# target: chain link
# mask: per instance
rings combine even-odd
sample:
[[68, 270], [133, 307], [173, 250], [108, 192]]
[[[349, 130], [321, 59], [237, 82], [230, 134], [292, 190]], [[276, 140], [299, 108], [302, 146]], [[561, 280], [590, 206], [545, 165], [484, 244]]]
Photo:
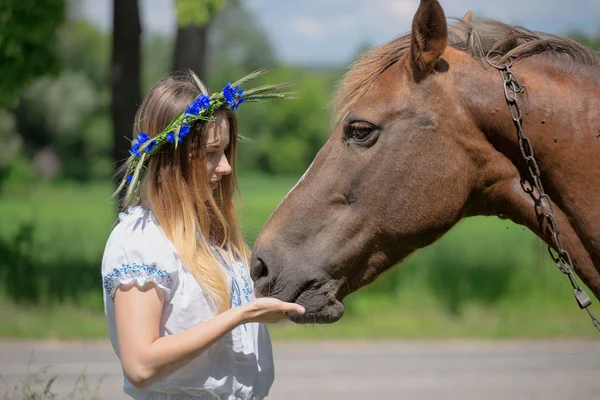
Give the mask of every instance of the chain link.
[[[504, 93], [511, 117], [515, 125], [518, 137], [518, 145], [522, 156], [525, 161], [534, 185], [530, 187], [523, 186], [523, 190], [532, 195], [536, 202], [536, 211], [541, 214], [548, 227], [554, 249], [549, 244], [548, 249], [551, 257], [560, 271], [567, 276], [574, 290], [574, 294], [580, 308], [586, 310], [590, 317], [594, 326], [600, 331], [600, 322], [590, 309], [591, 299], [581, 287], [575, 277], [573, 263], [570, 255], [563, 247], [559, 235], [559, 228], [553, 210], [551, 199], [545, 192], [540, 177], [540, 169], [535, 158], [535, 154], [530, 139], [525, 135], [522, 124], [522, 110], [517, 96], [524, 91], [524, 87], [519, 80], [510, 69], [513, 65], [514, 57], [510, 57], [508, 61], [501, 65], [494, 64], [488, 55], [485, 60], [493, 67], [499, 71], [503, 81]], [[534, 195], [534, 186], [537, 191], [538, 199]]]

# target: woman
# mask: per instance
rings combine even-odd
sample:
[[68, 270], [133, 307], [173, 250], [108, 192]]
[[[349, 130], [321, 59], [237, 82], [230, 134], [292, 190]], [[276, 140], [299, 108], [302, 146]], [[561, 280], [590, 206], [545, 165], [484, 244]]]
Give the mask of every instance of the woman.
[[235, 161], [238, 139], [235, 111], [242, 102], [270, 98], [285, 98], [287, 94], [265, 94], [265, 88], [245, 92], [236, 85], [227, 85], [221, 92], [211, 95], [192, 72], [164, 78], [154, 86], [143, 101], [137, 113], [131, 155], [124, 167], [124, 178], [117, 193], [127, 192], [121, 198], [120, 221], [108, 238], [102, 264], [105, 308], [112, 345], [121, 362], [124, 374], [124, 392], [136, 399], [261, 399], [267, 396], [274, 377], [270, 339], [265, 324], [285, 319], [287, 312], [305, 313], [301, 306], [269, 298], [255, 299], [247, 266], [249, 250], [243, 241], [232, 197], [236, 188]]

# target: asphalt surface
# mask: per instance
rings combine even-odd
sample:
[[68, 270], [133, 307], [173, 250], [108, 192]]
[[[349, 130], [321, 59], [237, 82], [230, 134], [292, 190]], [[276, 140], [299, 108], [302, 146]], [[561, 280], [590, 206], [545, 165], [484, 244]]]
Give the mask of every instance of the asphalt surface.
[[[440, 399], [449, 400], [540, 399], [547, 400], [570, 399], [600, 399], [600, 341], [512, 341], [490, 342], [466, 341], [380, 341], [376, 342], [274, 342], [276, 377], [269, 399], [299, 400], [342, 399]], [[128, 398], [121, 391], [121, 376], [120, 365], [108, 342], [28, 342], [0, 341], [0, 399], [12, 393], [16, 384], [25, 379], [28, 370], [34, 372], [43, 367], [51, 366], [45, 377], [58, 376], [51, 389], [62, 398], [74, 390], [79, 379], [79, 390], [72, 399], [91, 399], [97, 387], [97, 398], [115, 400]]]

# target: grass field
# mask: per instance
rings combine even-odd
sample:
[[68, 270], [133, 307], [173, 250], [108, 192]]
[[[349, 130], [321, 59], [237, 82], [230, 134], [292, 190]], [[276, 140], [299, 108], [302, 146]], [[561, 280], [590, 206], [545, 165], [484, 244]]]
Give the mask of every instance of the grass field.
[[[339, 323], [326, 326], [300, 326], [284, 323], [271, 328], [273, 338], [406, 338], [483, 337], [487, 338], [522, 337], [596, 337], [586, 314], [577, 308], [568, 281], [551, 263], [544, 247], [535, 237], [523, 228], [495, 218], [473, 218], [461, 223], [437, 243], [418, 252], [402, 265], [386, 273], [372, 285], [347, 298], [345, 315]], [[103, 246], [115, 219], [114, 207], [109, 198], [112, 186], [108, 182], [90, 185], [39, 185], [31, 189], [0, 197], [0, 322], [0, 337], [24, 338], [97, 338], [106, 336], [99, 275]], [[278, 177], [255, 175], [243, 176], [239, 180], [245, 202], [239, 206], [245, 238], [251, 243], [270, 214], [296, 181], [296, 177]]]

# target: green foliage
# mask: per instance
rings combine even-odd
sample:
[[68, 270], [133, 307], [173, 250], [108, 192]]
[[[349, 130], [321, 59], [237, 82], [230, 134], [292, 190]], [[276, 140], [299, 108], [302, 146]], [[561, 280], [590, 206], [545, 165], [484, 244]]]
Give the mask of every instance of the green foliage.
[[240, 76], [255, 70], [265, 68], [273, 68], [277, 63], [275, 51], [269, 38], [253, 16], [244, 6], [241, 2], [229, 0], [221, 10], [216, 13], [210, 27], [209, 40], [209, 46], [210, 62], [209, 71], [212, 80], [229, 79], [233, 76]]
[[110, 36], [102, 32], [89, 22], [81, 20], [69, 21], [60, 27], [56, 44], [58, 49], [58, 53], [63, 67], [71, 71], [78, 71], [82, 72], [93, 82], [94, 86], [97, 90], [108, 90], [108, 75], [110, 63], [111, 41]]
[[[20, 133], [31, 149], [38, 149], [50, 145], [58, 154], [61, 160], [63, 176], [85, 181], [92, 176], [108, 177], [107, 173], [98, 174], [96, 166], [90, 163], [94, 158], [103, 157], [107, 158], [110, 152], [111, 141], [108, 115], [98, 114], [103, 105], [94, 84], [83, 71], [66, 71], [56, 78], [46, 77], [39, 79], [22, 94], [20, 108], [16, 111]], [[97, 171], [92, 174], [91, 169]]]
[[28, 115], [27, 120], [34, 123], [30, 127], [33, 133], [23, 129], [21, 133], [27, 138], [29, 133], [31, 137], [39, 135], [41, 129], [45, 129], [47, 135], [56, 135], [66, 137], [77, 137], [83, 122], [87, 120], [97, 107], [99, 101], [93, 84], [87, 75], [82, 72], [65, 71], [55, 79], [48, 77], [41, 78], [25, 91], [22, 97], [23, 108], [20, 112]]
[[170, 72], [171, 68], [172, 60], [174, 49], [174, 41], [170, 38], [152, 33], [142, 44], [142, 94], [146, 94], [154, 84]]
[[[409, 289], [403, 282], [418, 281], [434, 293], [440, 304], [448, 314], [457, 317], [461, 315], [466, 306], [474, 303], [487, 307], [494, 307], [505, 298], [520, 295], [511, 291], [518, 287], [519, 269], [527, 265], [527, 281], [534, 281], [536, 274], [540, 274], [539, 265], [544, 260], [536, 245], [536, 238], [529, 231], [508, 221], [503, 221], [493, 217], [476, 217], [464, 221], [433, 245], [419, 251], [405, 263], [401, 270], [394, 270], [389, 274], [396, 275], [394, 279], [384, 281], [366, 289], [372, 293], [383, 294], [393, 294]], [[511, 249], [520, 249], [520, 251], [511, 251]]]
[[26, 190], [25, 188], [36, 183], [36, 179], [33, 164], [30, 158], [23, 154], [23, 151], [19, 151], [11, 160], [9, 164], [3, 167], [0, 167], [0, 195], [13, 194]]
[[39, 184], [32, 187], [30, 192], [14, 194], [0, 199], [0, 275], [0, 293], [18, 303], [33, 304], [73, 301], [82, 301], [90, 292], [101, 293], [98, 278], [98, 267], [103, 247], [114, 218], [112, 204], [107, 200], [111, 189], [110, 185], [80, 187], [72, 185], [59, 188]]
[[86, 162], [86, 174], [88, 179], [93, 180], [102, 180], [111, 177], [115, 171], [110, 156], [113, 144], [113, 138], [110, 134], [112, 130], [111, 122], [108, 116], [103, 113], [97, 113], [90, 118], [83, 127], [82, 133], [83, 149], [83, 157]]
[[175, 1], [177, 12], [177, 18], [179, 26], [196, 25], [200, 26], [207, 23], [218, 9], [223, 6], [224, 0], [177, 0]]
[[16, 127], [16, 122], [13, 115], [5, 110], [0, 109], [0, 142], [3, 143], [3, 150], [0, 154], [0, 168], [4, 167], [9, 165], [11, 161], [16, 155], [20, 147], [20, 138], [15, 135]]
[[82, 21], [69, 21], [60, 27], [57, 37], [56, 48], [63, 70], [58, 76], [46, 75], [37, 79], [22, 92], [20, 104], [15, 113], [17, 120], [17, 129], [23, 140], [25, 151], [30, 157], [35, 156], [41, 149], [52, 148], [60, 159], [60, 177], [81, 180], [110, 177], [113, 172], [110, 156], [112, 148], [112, 130], [108, 113], [109, 97], [108, 74], [110, 54], [110, 36], [103, 33], [89, 23]]
[[57, 29], [64, 20], [65, 8], [65, 0], [47, 0], [42, 2], [34, 0], [2, 0], [0, 4], [0, 78], [0, 107], [9, 107], [15, 104], [16, 96], [36, 77], [52, 72], [58, 71], [58, 62], [54, 48]]
[[595, 36], [579, 32], [572, 32], [569, 36], [573, 39], [584, 45], [589, 47], [596, 51], [600, 51], [600, 34]]
[[[208, 82], [210, 88], [221, 88], [229, 81], [259, 68], [271, 66], [272, 70], [259, 84], [285, 80], [297, 83], [293, 89], [299, 93], [297, 100], [266, 104], [244, 104], [239, 111], [241, 133], [251, 139], [244, 142], [240, 154], [241, 169], [275, 173], [296, 174], [302, 172], [308, 165], [329, 134], [326, 104], [331, 95], [332, 88], [341, 71], [334, 70], [316, 71], [277, 67], [275, 52], [267, 36], [240, 1], [229, 1], [215, 16], [210, 28], [210, 50], [212, 65]], [[23, 138], [25, 153], [29, 158], [50, 145], [57, 153], [61, 162], [60, 178], [81, 180], [106, 178], [112, 176], [112, 161], [110, 157], [112, 142], [109, 109], [108, 65], [110, 58], [110, 37], [88, 23], [81, 21], [69, 21], [60, 28], [57, 47], [64, 70], [58, 77], [41, 77], [22, 94], [22, 103], [17, 112], [17, 129]], [[153, 34], [143, 45], [143, 93], [169, 72], [174, 45], [172, 39]]]
[[239, 160], [241, 169], [260, 169], [261, 171], [278, 174], [301, 174], [309, 165], [330, 134], [329, 128], [329, 118], [326, 103], [331, 94], [335, 80], [332, 76], [326, 75], [306, 74], [302, 71], [289, 68], [278, 68], [265, 76], [265, 81], [286, 82], [294, 82], [292, 89], [298, 93], [297, 99], [275, 103], [255, 104], [249, 105], [238, 111], [241, 135], [248, 138], [240, 145]]
[[210, 88], [219, 88], [235, 77], [248, 73], [256, 69], [270, 67], [271, 71], [266, 75], [261, 83], [290, 82], [295, 85], [291, 88], [298, 93], [297, 99], [272, 103], [244, 105], [237, 111], [240, 134], [245, 138], [240, 145], [238, 156], [238, 164], [241, 171], [257, 171], [279, 174], [299, 175], [306, 169], [330, 133], [327, 103], [333, 91], [334, 86], [342, 71], [334, 69], [314, 70], [277, 66], [275, 52], [269, 39], [240, 1], [230, 1], [217, 13], [211, 26], [210, 37], [211, 64], [208, 82]]

